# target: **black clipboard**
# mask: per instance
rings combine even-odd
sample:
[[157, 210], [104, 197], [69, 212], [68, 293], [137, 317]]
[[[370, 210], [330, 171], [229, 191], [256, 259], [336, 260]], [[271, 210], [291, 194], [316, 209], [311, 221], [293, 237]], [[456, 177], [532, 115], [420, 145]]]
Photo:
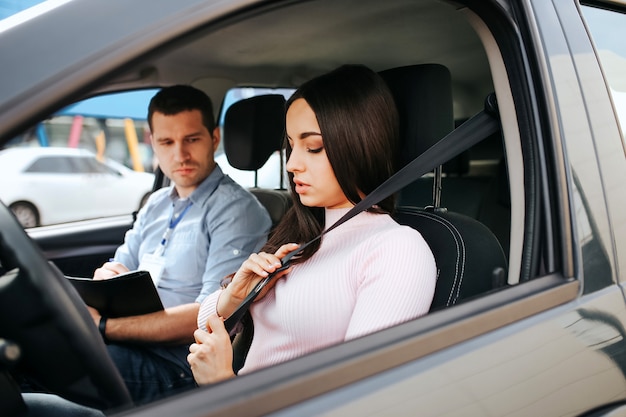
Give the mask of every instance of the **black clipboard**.
[[96, 309], [101, 315], [112, 318], [146, 314], [163, 310], [163, 306], [153, 281], [148, 271], [132, 271], [104, 280], [96, 280], [89, 278], [67, 277], [87, 305]]

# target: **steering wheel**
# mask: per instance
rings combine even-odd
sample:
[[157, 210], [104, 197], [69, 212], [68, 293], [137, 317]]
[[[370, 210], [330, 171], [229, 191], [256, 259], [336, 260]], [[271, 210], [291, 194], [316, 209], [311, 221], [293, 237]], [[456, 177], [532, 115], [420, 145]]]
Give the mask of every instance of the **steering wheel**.
[[[13, 375], [24, 376], [31, 385], [81, 404], [101, 409], [122, 408], [132, 405], [131, 398], [115, 365], [109, 356], [105, 345], [83, 301], [59, 269], [45, 259], [44, 254], [28, 236], [8, 208], [0, 203], [0, 262], [6, 273], [0, 277], [0, 342], [7, 341], [19, 346], [20, 355], [10, 372], [0, 359], [0, 386], [7, 386]], [[18, 390], [12, 390], [13, 394], [3, 389], [0, 393], [0, 414], [6, 415], [2, 404], [15, 404], [15, 394], [22, 401]]]

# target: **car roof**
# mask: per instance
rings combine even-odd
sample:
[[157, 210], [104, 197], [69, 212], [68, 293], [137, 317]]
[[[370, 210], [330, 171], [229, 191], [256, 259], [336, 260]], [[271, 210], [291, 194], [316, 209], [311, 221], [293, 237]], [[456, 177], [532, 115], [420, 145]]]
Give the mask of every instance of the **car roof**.
[[36, 157], [43, 156], [95, 156], [95, 154], [88, 150], [83, 148], [50, 147], [13, 147], [0, 150], [0, 155], [4, 158], [16, 158], [27, 157], [32, 159]]
[[58, 156], [81, 157], [95, 157], [95, 154], [85, 149], [56, 147], [13, 147], [0, 150], [0, 171], [8, 173], [13, 173], [17, 170], [23, 169], [31, 164], [36, 159], [43, 156]]
[[[295, 87], [303, 81], [344, 63], [363, 63], [376, 71], [409, 64], [437, 62], [451, 69], [454, 90], [471, 90], [471, 94], [455, 94], [456, 101], [471, 96], [467, 103], [454, 103], [460, 115], [469, 116], [482, 107], [482, 100], [492, 87], [483, 47], [466, 19], [466, 11], [455, 4], [433, 0], [416, 1], [412, 0], [361, 0], [289, 2], [238, 0], [207, 2], [203, 0], [138, 0], [131, 2], [92, 2], [88, 0], [52, 1], [46, 12], [18, 24], [0, 23], [0, 48], [3, 52], [3, 70], [16, 76], [0, 78], [0, 141], [4, 141], [62, 106], [100, 91], [121, 91], [133, 88], [150, 88], [178, 83], [191, 84], [204, 90], [219, 104], [228, 89], [234, 86]], [[193, 42], [178, 43], [176, 39], [191, 33]], [[246, 18], [232, 18], [233, 13], [242, 9]], [[389, 13], [393, 13], [393, 19], [384, 18]]]

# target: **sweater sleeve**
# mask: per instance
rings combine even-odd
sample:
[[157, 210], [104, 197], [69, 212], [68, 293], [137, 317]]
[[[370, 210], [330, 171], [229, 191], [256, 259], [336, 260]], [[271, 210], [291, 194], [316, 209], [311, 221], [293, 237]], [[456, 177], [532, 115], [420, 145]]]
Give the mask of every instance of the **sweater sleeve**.
[[198, 328], [207, 331], [206, 323], [209, 316], [213, 314], [217, 314], [217, 304], [222, 291], [221, 289], [212, 293], [205, 297], [200, 306], [198, 314], [197, 319]]
[[430, 248], [418, 232], [408, 227], [403, 227], [386, 233], [386, 235], [372, 241], [361, 254], [361, 280], [358, 287], [355, 307], [352, 314], [346, 334], [347, 341], [418, 317], [428, 312], [434, 295], [436, 280], [436, 265]]
[[[207, 328], [206, 324], [209, 316], [213, 314], [218, 314], [217, 309], [217, 304], [221, 295], [223, 290], [220, 289], [205, 297], [200, 306], [198, 314], [197, 319], [198, 328], [207, 332]], [[231, 337], [242, 331], [243, 327], [242, 323], [237, 323], [231, 331]]]

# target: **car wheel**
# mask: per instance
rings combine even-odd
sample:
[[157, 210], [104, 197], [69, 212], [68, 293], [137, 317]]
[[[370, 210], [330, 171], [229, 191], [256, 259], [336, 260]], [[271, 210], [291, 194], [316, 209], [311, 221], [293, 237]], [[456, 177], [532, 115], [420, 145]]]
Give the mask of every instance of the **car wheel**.
[[[131, 405], [131, 400], [122, 378], [110, 357], [100, 334], [86, 306], [74, 288], [60, 270], [47, 261], [39, 248], [29, 237], [6, 206], [0, 204], [0, 263], [5, 274], [0, 276], [0, 339], [18, 346], [19, 356], [14, 362], [10, 375], [18, 375], [33, 386], [88, 406], [104, 409]], [[0, 381], [11, 378], [4, 367], [0, 367]], [[13, 395], [19, 398], [19, 392], [15, 390], [2, 395]], [[16, 383], [4, 386], [17, 387]]]
[[21, 225], [25, 228], [36, 227], [40, 225], [39, 220], [39, 214], [36, 208], [31, 203], [25, 202], [18, 202], [10, 205], [9, 207]]

